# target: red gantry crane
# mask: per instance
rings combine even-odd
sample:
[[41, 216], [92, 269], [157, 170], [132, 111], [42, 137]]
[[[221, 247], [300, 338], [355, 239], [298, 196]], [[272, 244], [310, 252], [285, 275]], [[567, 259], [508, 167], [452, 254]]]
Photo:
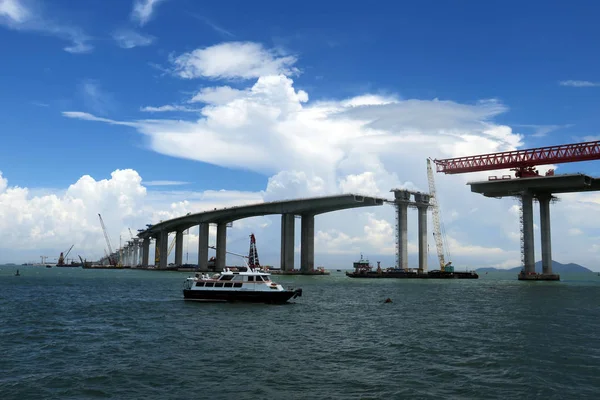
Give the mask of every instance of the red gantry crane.
[[[516, 172], [516, 178], [540, 176], [534, 166], [596, 160], [600, 159], [600, 141], [587, 142], [554, 146], [550, 146], [530, 149], [510, 151], [480, 155], [437, 160], [435, 158], [436, 171], [448, 174], [454, 174], [501, 169], [510, 169]], [[555, 170], [549, 170], [546, 175], [553, 175]]]

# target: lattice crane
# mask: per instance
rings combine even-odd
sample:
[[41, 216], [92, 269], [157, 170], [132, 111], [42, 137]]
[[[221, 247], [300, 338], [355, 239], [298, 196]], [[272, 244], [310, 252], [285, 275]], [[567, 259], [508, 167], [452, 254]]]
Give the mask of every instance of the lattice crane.
[[430, 205], [432, 210], [433, 220], [433, 226], [434, 230], [433, 233], [436, 245], [436, 249], [439, 261], [441, 271], [444, 271], [446, 267], [452, 263], [450, 262], [446, 263], [444, 249], [444, 237], [441, 226], [439, 204], [436, 193], [433, 170], [431, 164], [431, 159], [427, 158], [427, 168], [430, 197]]
[[[600, 141], [592, 141], [579, 143], [503, 152], [438, 160], [434, 160], [437, 172], [442, 172], [448, 174], [453, 174], [503, 169], [510, 169], [516, 172], [516, 178], [540, 176], [534, 166], [596, 160], [600, 160]], [[549, 170], [545, 175], [553, 175], [555, 171]]]
[[112, 265], [116, 265], [116, 262], [112, 257], [113, 252], [109, 237], [102, 218], [100, 212], [98, 215], [102, 228], [109, 251], [108, 255], [109, 263]]

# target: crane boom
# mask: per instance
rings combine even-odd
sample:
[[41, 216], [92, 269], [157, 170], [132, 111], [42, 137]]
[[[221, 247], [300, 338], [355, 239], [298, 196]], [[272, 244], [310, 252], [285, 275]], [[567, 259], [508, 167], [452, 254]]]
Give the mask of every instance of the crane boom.
[[108, 256], [109, 262], [111, 265], [115, 264], [115, 260], [111, 259], [113, 252], [112, 247], [103, 220], [100, 213], [98, 215], [107, 244], [109, 252]]
[[515, 169], [519, 171], [525, 171], [532, 168], [537, 165], [543, 165], [594, 160], [600, 159], [600, 141], [592, 141], [579, 143], [502, 152], [471, 156], [437, 160], [433, 160], [436, 165], [436, 171], [448, 174], [453, 174], [503, 169]]
[[437, 200], [433, 171], [431, 164], [431, 159], [427, 158], [427, 166], [428, 180], [430, 196], [430, 204], [432, 209], [433, 221], [433, 226], [434, 230], [433, 233], [436, 245], [436, 249], [440, 265], [440, 270], [444, 272], [445, 266], [445, 261], [443, 243], [439, 213], [439, 204]]

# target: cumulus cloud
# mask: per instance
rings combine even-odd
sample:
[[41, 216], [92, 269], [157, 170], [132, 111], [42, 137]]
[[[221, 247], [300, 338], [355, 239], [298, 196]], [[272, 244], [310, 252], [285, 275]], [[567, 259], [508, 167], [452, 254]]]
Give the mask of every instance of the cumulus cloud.
[[205, 78], [232, 79], [238, 78], [249, 79], [264, 76], [282, 74], [289, 75], [299, 73], [298, 69], [293, 66], [297, 60], [295, 56], [285, 55], [280, 51], [265, 49], [261, 44], [250, 42], [228, 42], [199, 49], [179, 55], [171, 60], [173, 67], [173, 73], [182, 78], [190, 79], [201, 77]]
[[127, 29], [121, 29], [113, 32], [112, 36], [115, 41], [119, 47], [126, 49], [130, 49], [136, 47], [140, 47], [147, 46], [153, 43], [156, 38], [150, 35], [145, 35], [135, 31]]
[[64, 48], [64, 50], [71, 53], [89, 53], [94, 47], [89, 44], [90, 38], [80, 28], [54, 21], [54, 20], [44, 13], [41, 12], [42, 6], [21, 0], [0, 0], [0, 24], [9, 29], [24, 31], [38, 32], [49, 35], [59, 37], [72, 43]]

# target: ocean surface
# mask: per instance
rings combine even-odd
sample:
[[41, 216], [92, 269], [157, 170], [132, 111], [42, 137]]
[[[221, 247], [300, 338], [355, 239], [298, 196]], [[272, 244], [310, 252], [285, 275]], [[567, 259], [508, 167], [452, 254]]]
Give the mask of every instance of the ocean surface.
[[[125, 270], [86, 270], [79, 268], [48, 268], [28, 266], [0, 266], [0, 399], [234, 399], [600, 399], [600, 278], [597, 274], [563, 275], [561, 282], [518, 282], [514, 273], [483, 273], [478, 280], [434, 281], [351, 279], [334, 270], [331, 276], [273, 276], [285, 286], [303, 287], [303, 296], [286, 305], [194, 303], [182, 300], [182, 282], [191, 273]], [[382, 303], [389, 296], [393, 303]], [[22, 276], [13, 276], [17, 268]]]

